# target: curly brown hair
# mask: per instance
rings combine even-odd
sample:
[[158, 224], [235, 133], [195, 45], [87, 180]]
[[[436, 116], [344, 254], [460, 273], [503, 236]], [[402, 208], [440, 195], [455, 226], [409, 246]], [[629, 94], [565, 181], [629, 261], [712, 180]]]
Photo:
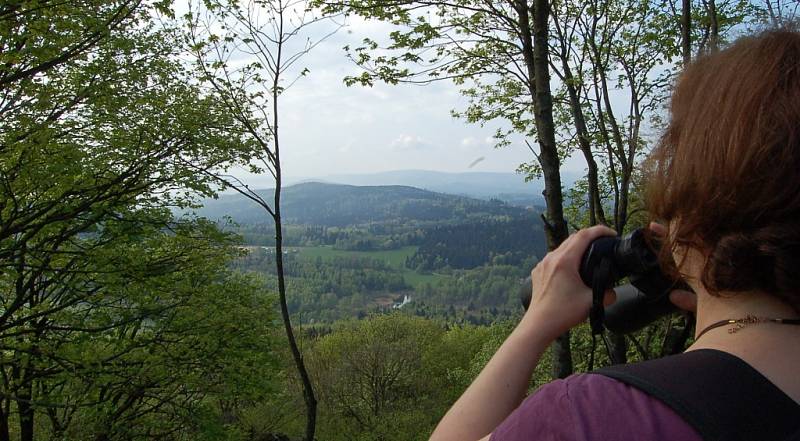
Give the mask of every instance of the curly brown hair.
[[671, 119], [665, 133], [649, 158], [647, 199], [651, 215], [658, 221], [671, 222], [672, 228], [662, 247], [664, 263], [672, 259], [672, 251], [681, 246], [693, 247], [701, 251], [706, 258], [701, 281], [712, 294], [723, 292], [762, 291], [780, 298], [800, 312], [800, 33], [794, 30], [769, 30], [753, 36], [741, 38], [722, 51], [699, 58], [687, 67], [679, 77], [671, 101]]

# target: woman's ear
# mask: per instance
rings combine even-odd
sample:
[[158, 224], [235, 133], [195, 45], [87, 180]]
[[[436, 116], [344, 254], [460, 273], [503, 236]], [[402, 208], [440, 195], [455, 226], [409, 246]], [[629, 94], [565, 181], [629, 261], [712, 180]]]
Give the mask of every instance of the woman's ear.
[[696, 313], [697, 307], [697, 296], [694, 292], [682, 290], [673, 290], [669, 296], [671, 302], [680, 309], [686, 311], [693, 313]]

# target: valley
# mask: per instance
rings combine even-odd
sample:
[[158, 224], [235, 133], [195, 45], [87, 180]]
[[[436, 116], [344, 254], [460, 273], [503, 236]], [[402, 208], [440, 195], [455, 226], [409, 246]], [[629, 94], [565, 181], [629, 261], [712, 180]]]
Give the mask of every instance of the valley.
[[[303, 183], [284, 189], [285, 224], [283, 233], [289, 307], [303, 324], [329, 325], [335, 321], [390, 311], [398, 307], [408, 314], [458, 323], [486, 324], [518, 314], [521, 310], [518, 297], [519, 284], [546, 249], [537, 210], [510, 205], [498, 200], [485, 200], [433, 192], [405, 186], [358, 186], [316, 183]], [[236, 264], [238, 269], [263, 275], [268, 289], [277, 289], [274, 265], [274, 226], [256, 218], [257, 211], [249, 201], [237, 196], [223, 195], [217, 200], [207, 202], [198, 214], [223, 223], [228, 230], [240, 235], [241, 245], [248, 252]]]

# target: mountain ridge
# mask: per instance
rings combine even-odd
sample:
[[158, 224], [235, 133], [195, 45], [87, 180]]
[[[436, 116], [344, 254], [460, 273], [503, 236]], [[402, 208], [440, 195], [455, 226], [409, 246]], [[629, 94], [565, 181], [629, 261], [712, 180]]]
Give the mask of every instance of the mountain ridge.
[[[505, 216], [510, 217], [524, 217], [529, 215], [529, 210], [507, 204], [498, 200], [487, 200], [432, 191], [404, 185], [387, 185], [363, 186], [317, 182], [306, 182], [282, 188], [282, 210], [284, 223], [332, 226], [362, 225], [378, 222], [436, 222], [454, 220], [467, 221], [472, 218]], [[207, 199], [202, 202], [202, 207], [196, 211], [197, 215], [216, 220], [229, 217], [238, 223], [247, 224], [267, 222], [263, 209], [240, 194], [222, 194], [216, 199]], [[273, 189], [262, 189], [254, 191], [266, 200], [271, 200]]]
[[[543, 180], [537, 179], [526, 183], [524, 176], [516, 173], [471, 171], [467, 172], [446, 172], [427, 170], [411, 170], [398, 170], [361, 174], [334, 174], [326, 176], [310, 178], [302, 177], [290, 178], [287, 182], [295, 183], [316, 182], [364, 186], [387, 185], [406, 185], [427, 190], [449, 194], [460, 195], [484, 199], [498, 198], [519, 205], [545, 205], [541, 194], [544, 187]], [[571, 187], [580, 177], [579, 173], [562, 171], [562, 180], [565, 187]]]

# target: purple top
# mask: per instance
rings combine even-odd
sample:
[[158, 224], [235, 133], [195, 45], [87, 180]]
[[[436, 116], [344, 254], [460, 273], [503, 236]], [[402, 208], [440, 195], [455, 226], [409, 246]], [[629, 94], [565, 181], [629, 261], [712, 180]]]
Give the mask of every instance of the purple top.
[[605, 376], [594, 374], [578, 374], [563, 380], [557, 380], [543, 386], [530, 396], [493, 432], [490, 441], [619, 441], [661, 440], [702, 441], [700, 435], [670, 408], [656, 399], [637, 389]]

